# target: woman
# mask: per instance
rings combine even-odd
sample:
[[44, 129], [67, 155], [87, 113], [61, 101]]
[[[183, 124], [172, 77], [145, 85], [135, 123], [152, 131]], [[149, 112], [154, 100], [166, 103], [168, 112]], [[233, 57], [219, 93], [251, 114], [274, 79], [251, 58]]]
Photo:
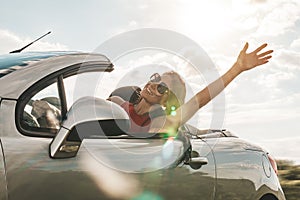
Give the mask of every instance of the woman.
[[[150, 80], [144, 87], [140, 94], [142, 99], [135, 105], [125, 101], [122, 98], [114, 96], [109, 99], [122, 106], [130, 116], [131, 120], [131, 127], [130, 131], [135, 132], [150, 132], [156, 133], [160, 132], [164, 133], [175, 134], [180, 126], [185, 123], [202, 107], [221, 92], [229, 83], [241, 73], [264, 64], [268, 62], [271, 57], [272, 50], [261, 52], [268, 44], [263, 44], [251, 53], [246, 53], [249, 46], [247, 42], [241, 51], [236, 61], [228, 71], [218, 79], [210, 84], [191, 98], [188, 102], [184, 103], [184, 101], [186, 90], [184, 82], [176, 72], [167, 72], [161, 75], [157, 74], [157, 73], [151, 76]], [[150, 113], [154, 110], [162, 107], [166, 110], [166, 115], [162, 115], [154, 118], [152, 118]]]

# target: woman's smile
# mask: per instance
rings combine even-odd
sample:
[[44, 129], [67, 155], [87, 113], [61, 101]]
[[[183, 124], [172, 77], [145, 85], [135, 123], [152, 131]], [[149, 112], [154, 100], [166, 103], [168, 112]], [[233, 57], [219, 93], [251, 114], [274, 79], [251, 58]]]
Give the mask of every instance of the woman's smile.
[[145, 88], [148, 95], [153, 96], [154, 96], [154, 95], [151, 90], [147, 87], [148, 88]]

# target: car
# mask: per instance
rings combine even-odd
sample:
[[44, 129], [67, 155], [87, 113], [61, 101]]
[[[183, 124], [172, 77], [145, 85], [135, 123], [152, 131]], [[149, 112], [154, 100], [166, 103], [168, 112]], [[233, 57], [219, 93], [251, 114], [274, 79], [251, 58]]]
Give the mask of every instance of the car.
[[[111, 61], [103, 54], [63, 51], [61, 52], [29, 52], [8, 54], [0, 56], [0, 135], [1, 143], [0, 166], [0, 199], [12, 200], [23, 199], [179, 199], [235, 199], [284, 200], [285, 197], [278, 180], [276, 163], [270, 154], [261, 147], [244, 140], [227, 130], [201, 130], [189, 124], [182, 125], [176, 135], [140, 133], [132, 134], [127, 132], [130, 120], [126, 112], [116, 104], [106, 100], [107, 96], [100, 97], [96, 93], [102, 93], [105, 89], [97, 89], [103, 83], [98, 79], [104, 75], [113, 73], [115, 68]], [[111, 92], [114, 88], [105, 88]]]

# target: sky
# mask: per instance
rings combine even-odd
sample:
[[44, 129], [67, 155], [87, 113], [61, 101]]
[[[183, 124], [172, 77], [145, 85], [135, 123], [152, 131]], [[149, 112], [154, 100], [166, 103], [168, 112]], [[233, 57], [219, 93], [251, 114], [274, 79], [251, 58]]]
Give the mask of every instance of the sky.
[[[268, 49], [274, 49], [273, 57], [269, 63], [261, 67], [242, 74], [227, 87], [224, 93], [224, 115], [222, 126], [243, 138], [262, 146], [273, 154], [275, 158], [292, 160], [300, 165], [300, 122], [300, 0], [212, 0], [208, 1], [196, 0], [167, 0], [163, 1], [155, 0], [150, 1], [134, 0], [88, 0], [84, 1], [74, 0], [53, 0], [49, 1], [43, 0], [36, 1], [32, 0], [23, 1], [19, 0], [12, 1], [2, 0], [0, 10], [0, 53], [5, 54], [23, 46], [49, 31], [53, 32], [38, 42], [29, 47], [26, 51], [67, 50], [93, 52], [102, 44], [116, 35], [139, 29], [149, 28], [169, 30], [185, 36], [196, 43], [208, 54], [219, 74], [222, 74], [231, 67], [246, 41], [250, 43], [249, 50], [253, 50], [261, 44], [268, 43]], [[166, 65], [167, 60], [173, 60], [173, 64], [182, 62], [165, 52], [157, 51], [143, 51], [132, 57], [128, 56], [126, 62], [119, 59], [114, 63], [117, 68], [119, 62], [123, 65], [145, 65], [153, 62]], [[193, 77], [193, 70], [188, 70], [179, 66], [177, 70], [181, 71], [191, 90], [199, 90], [207, 84], [201, 77]], [[209, 104], [198, 113], [196, 124], [204, 128], [210, 125], [210, 116], [214, 114], [213, 105]]]

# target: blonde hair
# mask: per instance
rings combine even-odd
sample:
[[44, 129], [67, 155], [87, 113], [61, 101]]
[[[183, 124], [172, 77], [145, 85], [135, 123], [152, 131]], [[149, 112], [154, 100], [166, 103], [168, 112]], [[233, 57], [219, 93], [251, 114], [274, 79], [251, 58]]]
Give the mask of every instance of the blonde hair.
[[173, 71], [169, 71], [162, 74], [163, 75], [172, 77], [171, 78], [171, 84], [169, 90], [168, 98], [165, 105], [166, 109], [166, 113], [169, 114], [173, 111], [172, 110], [176, 109], [182, 105], [184, 103], [186, 94], [186, 90], [185, 83], [181, 77], [177, 72]]

